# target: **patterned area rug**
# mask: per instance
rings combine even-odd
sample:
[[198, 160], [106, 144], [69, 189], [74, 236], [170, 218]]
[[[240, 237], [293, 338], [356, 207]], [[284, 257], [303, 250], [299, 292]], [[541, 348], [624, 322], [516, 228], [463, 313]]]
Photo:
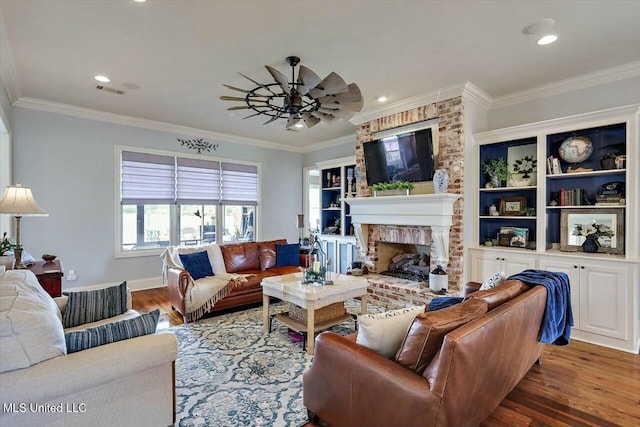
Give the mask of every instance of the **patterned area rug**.
[[[301, 426], [307, 421], [307, 414], [302, 402], [302, 375], [313, 359], [302, 351], [302, 343], [290, 340], [287, 327], [274, 321], [271, 334], [265, 335], [262, 329], [262, 307], [224, 315], [168, 329], [177, 335], [179, 350], [176, 365], [177, 426]], [[354, 332], [354, 321], [349, 321], [331, 328], [333, 332], [345, 335]], [[359, 313], [360, 301], [348, 300], [344, 305], [350, 313]], [[288, 303], [271, 304], [271, 313], [287, 311]], [[378, 312], [382, 309], [368, 305], [369, 312]]]

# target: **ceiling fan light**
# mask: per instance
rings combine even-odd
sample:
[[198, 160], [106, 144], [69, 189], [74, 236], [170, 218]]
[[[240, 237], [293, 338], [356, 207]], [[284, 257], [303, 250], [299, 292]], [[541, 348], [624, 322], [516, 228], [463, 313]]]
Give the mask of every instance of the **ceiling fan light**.
[[302, 122], [300, 121], [299, 121], [293, 126], [296, 128], [303, 128], [304, 126]]
[[387, 97], [385, 96], [379, 96], [377, 99], [378, 102], [381, 103], [385, 103], [387, 101]]
[[94, 79], [101, 82], [105, 83], [109, 83], [111, 81], [107, 76], [101, 75], [97, 75], [93, 77], [95, 78]]

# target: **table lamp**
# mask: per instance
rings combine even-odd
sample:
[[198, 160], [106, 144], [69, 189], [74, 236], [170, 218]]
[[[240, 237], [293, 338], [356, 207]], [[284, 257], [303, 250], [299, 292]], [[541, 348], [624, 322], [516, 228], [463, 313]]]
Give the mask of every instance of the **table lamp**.
[[299, 230], [299, 244], [302, 244], [303, 237], [305, 224], [304, 214], [297, 214], [297, 227]]
[[48, 216], [48, 214], [38, 205], [33, 196], [30, 188], [21, 186], [19, 183], [14, 186], [7, 186], [3, 196], [0, 202], [0, 214], [7, 214], [15, 216], [16, 220], [16, 246], [14, 250], [15, 264], [15, 269], [23, 269], [27, 267], [22, 262], [22, 255], [23, 249], [20, 240], [20, 226], [22, 216]]

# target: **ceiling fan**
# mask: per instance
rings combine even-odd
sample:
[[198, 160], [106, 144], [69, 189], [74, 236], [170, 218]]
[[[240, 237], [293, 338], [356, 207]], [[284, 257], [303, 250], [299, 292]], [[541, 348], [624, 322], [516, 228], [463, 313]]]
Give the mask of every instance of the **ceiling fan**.
[[224, 84], [227, 88], [244, 94], [244, 96], [220, 96], [221, 100], [229, 101], [244, 102], [245, 105], [231, 106], [228, 110], [252, 110], [255, 112], [244, 119], [261, 115], [270, 116], [264, 124], [270, 123], [282, 118], [287, 120], [286, 129], [303, 127], [303, 122], [309, 129], [321, 121], [331, 122], [337, 119], [349, 120], [363, 108], [363, 99], [359, 87], [354, 83], [348, 84], [337, 74], [333, 72], [323, 79], [305, 66], [300, 64], [296, 80], [295, 68], [300, 62], [300, 58], [295, 56], [288, 56], [285, 61], [291, 66], [291, 81], [288, 81], [286, 75], [272, 67], [264, 65], [276, 83], [262, 84], [241, 73], [238, 73], [256, 85], [253, 89], [248, 90]]

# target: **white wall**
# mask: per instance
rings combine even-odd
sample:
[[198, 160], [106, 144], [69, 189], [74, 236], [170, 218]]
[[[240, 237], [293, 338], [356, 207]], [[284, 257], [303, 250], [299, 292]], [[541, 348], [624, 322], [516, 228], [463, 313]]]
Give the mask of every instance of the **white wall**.
[[[11, 110], [9, 98], [5, 90], [3, 81], [0, 77], [0, 199], [7, 185], [10, 185], [12, 180], [12, 149], [10, 127]], [[14, 236], [14, 232], [11, 225], [12, 225], [11, 217], [6, 215], [0, 215], [0, 238], [6, 231], [10, 236]]]
[[640, 102], [640, 77], [635, 77], [616, 81], [530, 101], [515, 105], [489, 110], [487, 130], [491, 130], [523, 124], [532, 123], [545, 120], [564, 117], [622, 106], [635, 104]]
[[356, 139], [355, 132], [354, 130], [353, 140], [349, 142], [335, 146], [333, 146], [303, 154], [303, 166], [314, 166], [318, 162], [342, 158], [351, 156], [355, 156], [356, 148]]
[[[22, 242], [25, 249], [38, 259], [42, 253], [54, 253], [59, 256], [66, 270], [75, 269], [79, 279], [75, 282], [64, 282], [63, 287], [76, 287], [125, 280], [141, 279], [161, 276], [161, 262], [158, 256], [118, 259], [114, 258], [115, 236], [115, 196], [114, 145], [136, 146], [181, 153], [194, 153], [178, 144], [176, 138], [185, 136], [163, 132], [23, 108], [14, 107], [12, 111], [12, 126], [14, 146], [14, 174], [15, 182], [30, 186], [39, 205], [50, 214], [48, 218], [22, 218]], [[302, 154], [218, 141], [220, 145], [218, 149], [207, 156], [262, 162], [262, 170], [259, 239], [265, 240], [283, 237], [296, 242], [298, 232], [294, 222], [302, 200]]]

